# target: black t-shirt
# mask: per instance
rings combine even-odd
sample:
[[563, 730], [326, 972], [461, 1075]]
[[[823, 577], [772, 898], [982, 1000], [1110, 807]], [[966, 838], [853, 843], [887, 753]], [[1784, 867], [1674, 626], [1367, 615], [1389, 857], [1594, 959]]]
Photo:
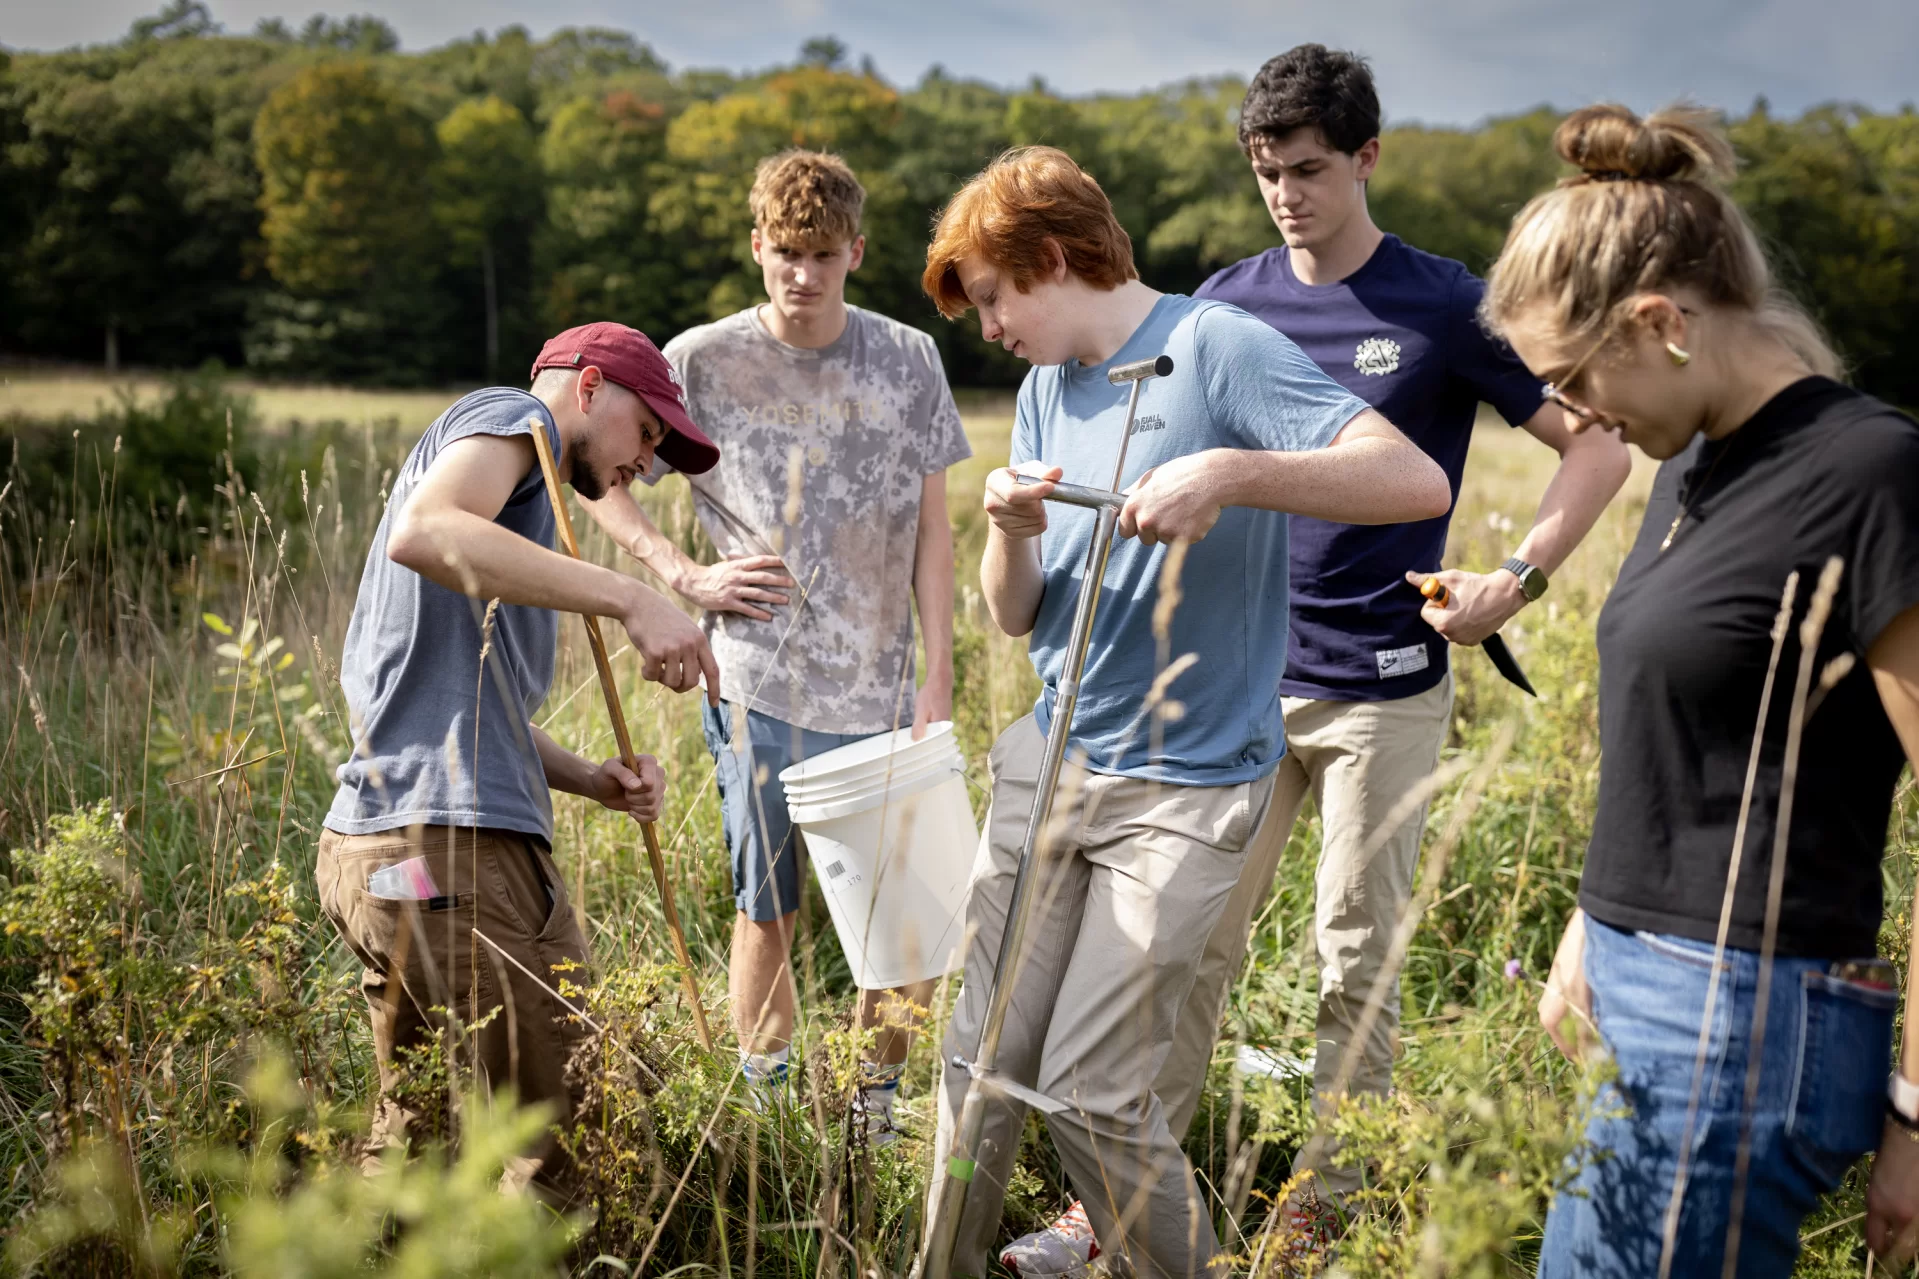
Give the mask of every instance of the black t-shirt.
[[[1824, 378], [1807, 378], [1783, 390], [1729, 437], [1700, 444], [1662, 468], [1640, 532], [1599, 620], [1601, 772], [1598, 812], [1581, 886], [1581, 904], [1593, 917], [1617, 927], [1714, 939], [1780, 599], [1789, 572], [1801, 578], [1769, 709], [1729, 937], [1732, 947], [1759, 950], [1791, 703], [1799, 662], [1798, 632], [1828, 556], [1842, 556], [1845, 573], [1820, 645], [1814, 675], [1842, 651], [1859, 659], [1805, 723], [1795, 790], [1778, 946], [1782, 955], [1840, 958], [1872, 955], [1882, 911], [1880, 862], [1903, 755], [1863, 658], [1888, 623], [1919, 602], [1919, 424], [1869, 397]], [[1668, 550], [1659, 551], [1675, 516], [1691, 505]]]

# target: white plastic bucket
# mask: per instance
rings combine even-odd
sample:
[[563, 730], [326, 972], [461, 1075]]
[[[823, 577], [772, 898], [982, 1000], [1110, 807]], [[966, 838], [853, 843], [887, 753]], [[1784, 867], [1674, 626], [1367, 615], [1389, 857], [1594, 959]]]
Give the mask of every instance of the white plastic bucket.
[[960, 757], [949, 722], [931, 725], [922, 741], [912, 742], [910, 728], [866, 739], [812, 758], [781, 772], [792, 822], [803, 831], [810, 862], [858, 987], [884, 990], [940, 976], [956, 968], [963, 934], [966, 892], [978, 841]]
[[780, 774], [788, 793], [815, 793], [837, 787], [868, 782], [909, 771], [940, 760], [963, 766], [949, 722], [931, 724], [922, 740], [913, 741], [910, 728], [875, 735], [797, 763]]
[[846, 781], [825, 781], [817, 785], [808, 786], [796, 783], [785, 788], [789, 804], [812, 806], [858, 797], [878, 787], [883, 789], [890, 784], [896, 790], [917, 781], [926, 775], [963, 770], [963, 763], [955, 753], [951, 756], [937, 756], [917, 762], [902, 762], [890, 771], [882, 770]]

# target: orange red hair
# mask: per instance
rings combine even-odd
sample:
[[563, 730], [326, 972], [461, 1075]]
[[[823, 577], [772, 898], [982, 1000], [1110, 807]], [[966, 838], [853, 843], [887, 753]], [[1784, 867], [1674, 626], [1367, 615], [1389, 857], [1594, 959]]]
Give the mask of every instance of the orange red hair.
[[1099, 289], [1114, 289], [1137, 276], [1131, 241], [1097, 182], [1063, 151], [1044, 145], [1009, 149], [964, 185], [938, 216], [921, 284], [943, 315], [954, 319], [972, 307], [955, 269], [960, 261], [977, 255], [1008, 275], [1021, 293], [1054, 269], [1053, 244], [1073, 275]]

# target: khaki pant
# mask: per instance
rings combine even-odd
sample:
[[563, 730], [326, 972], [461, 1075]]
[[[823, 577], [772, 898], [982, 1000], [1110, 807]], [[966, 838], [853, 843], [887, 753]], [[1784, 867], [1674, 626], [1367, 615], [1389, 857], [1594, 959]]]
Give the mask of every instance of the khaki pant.
[[[1107, 1255], [1154, 1279], [1203, 1274], [1218, 1248], [1195, 1181], [1153, 1088], [1209, 933], [1240, 878], [1245, 848], [1270, 799], [1271, 780], [1214, 788], [1160, 784], [1067, 768], [1053, 806], [1054, 838], [1033, 890], [1038, 897], [996, 1061], [999, 1072], [1074, 1107], [1047, 1122], [1062, 1162]], [[942, 1061], [975, 1054], [1045, 742], [1029, 715], [1003, 733], [991, 753], [992, 805], [972, 883], [964, 983], [944, 1045]], [[953, 1261], [956, 1275], [986, 1275], [1024, 1118], [1025, 1107], [1001, 1099], [991, 1105]], [[934, 1182], [928, 1202], [937, 1203], [957, 1115], [970, 1079], [951, 1067], [943, 1071]]]
[[[1451, 716], [1453, 685], [1450, 673], [1437, 687], [1412, 697], [1378, 703], [1283, 698], [1287, 743], [1269, 811], [1245, 858], [1244, 873], [1206, 944], [1192, 993], [1181, 1013], [1172, 1051], [1156, 1083], [1173, 1132], [1183, 1137], [1198, 1104], [1230, 988], [1242, 969], [1253, 921], [1263, 908], [1304, 798], [1310, 790], [1322, 818], [1322, 845], [1315, 879], [1315, 931], [1320, 968], [1320, 994], [1316, 1025], [1315, 1088], [1323, 1096], [1331, 1090], [1347, 1052], [1357, 1052], [1351, 1091], [1390, 1092], [1400, 1010], [1396, 978], [1366, 1044], [1353, 1047], [1353, 1031], [1390, 949], [1391, 937], [1409, 900], [1426, 812], [1424, 803], [1367, 856], [1367, 849], [1400, 800], [1435, 770]], [[1314, 1168], [1330, 1192], [1342, 1195], [1360, 1187], [1360, 1171], [1337, 1162], [1330, 1146]]]
[[[376, 1146], [400, 1143], [413, 1114], [390, 1096], [400, 1080], [396, 1051], [430, 1044], [444, 1019], [439, 1009], [450, 1008], [468, 1026], [497, 1008], [502, 1011], [472, 1037], [470, 1065], [486, 1087], [512, 1086], [521, 1104], [550, 1106], [556, 1121], [571, 1121], [578, 1099], [563, 1077], [567, 1062], [585, 1030], [537, 983], [472, 935], [476, 927], [549, 986], [560, 987], [554, 965], [587, 963], [588, 953], [567, 894], [543, 841], [514, 831], [429, 827], [353, 836], [324, 831], [315, 863], [319, 904], [365, 967], [361, 985], [370, 1015], [381, 1090], [373, 1134]], [[378, 899], [367, 892], [368, 878], [376, 869], [423, 855], [441, 896], [425, 902]], [[542, 1197], [560, 1206], [569, 1199], [568, 1161], [549, 1133], [522, 1169]], [[574, 970], [570, 979], [581, 983], [586, 973]]]

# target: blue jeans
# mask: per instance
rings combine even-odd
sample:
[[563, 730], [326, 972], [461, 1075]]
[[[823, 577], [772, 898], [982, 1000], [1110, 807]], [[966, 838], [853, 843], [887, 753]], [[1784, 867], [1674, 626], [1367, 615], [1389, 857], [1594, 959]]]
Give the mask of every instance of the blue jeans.
[[[1570, 1188], [1558, 1195], [1548, 1216], [1539, 1269], [1541, 1279], [1656, 1277], [1679, 1145], [1684, 1137], [1700, 1028], [1712, 966], [1712, 944], [1674, 936], [1622, 931], [1588, 918], [1584, 960], [1596, 1024], [1618, 1067], [1618, 1078], [1599, 1096], [1600, 1111], [1587, 1129], [1588, 1161]], [[1736, 1271], [1740, 1279], [1789, 1276], [1799, 1249], [1799, 1224], [1861, 1154], [1878, 1147], [1884, 1116], [1897, 984], [1888, 966], [1862, 971], [1823, 960], [1780, 958], [1774, 962]], [[1692, 1123], [1688, 1179], [1671, 1274], [1718, 1277], [1727, 1241], [1759, 973], [1758, 953], [1728, 949], [1723, 960], [1697, 1115]]]
[[799, 909], [801, 845], [792, 830], [780, 772], [794, 764], [873, 735], [864, 733], [844, 734], [806, 730], [753, 710], [745, 712], [749, 741], [735, 741], [736, 705], [727, 701], [717, 708], [703, 706], [703, 726], [706, 743], [715, 758], [725, 837], [729, 848], [737, 908], [755, 922], [772, 922]]

